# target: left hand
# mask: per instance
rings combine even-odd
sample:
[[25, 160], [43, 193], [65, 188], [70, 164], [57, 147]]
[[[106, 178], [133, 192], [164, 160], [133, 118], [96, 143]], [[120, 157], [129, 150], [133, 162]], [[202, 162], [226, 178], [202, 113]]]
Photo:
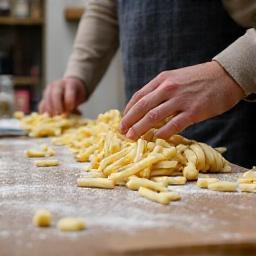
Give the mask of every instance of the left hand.
[[165, 71], [160, 74], [141, 89], [135, 93], [127, 105], [124, 112], [124, 116], [121, 122], [120, 129], [129, 139], [137, 139], [142, 135], [168, 117], [174, 116], [171, 120], [157, 131], [156, 136], [162, 138], [166, 139], [175, 134], [180, 132], [189, 126], [193, 124], [221, 114], [229, 110], [241, 100], [245, 96], [243, 90], [221, 66], [215, 61], [211, 61], [206, 63], [169, 71]]

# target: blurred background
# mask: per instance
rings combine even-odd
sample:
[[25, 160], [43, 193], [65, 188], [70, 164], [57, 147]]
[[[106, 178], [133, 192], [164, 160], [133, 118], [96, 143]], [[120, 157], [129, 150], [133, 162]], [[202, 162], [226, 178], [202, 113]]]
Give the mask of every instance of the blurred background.
[[[0, 117], [15, 110], [22, 111], [28, 113], [37, 110], [37, 105], [40, 100], [44, 87], [51, 81], [62, 78], [72, 47], [79, 21], [82, 15], [86, 10], [86, 0], [0, 0], [0, 31], [1, 35], [0, 44]], [[108, 70], [91, 99], [85, 104], [81, 106], [82, 112], [89, 117], [94, 117], [99, 113], [112, 108], [122, 109], [124, 105], [124, 94], [122, 72], [120, 53], [117, 53]]]

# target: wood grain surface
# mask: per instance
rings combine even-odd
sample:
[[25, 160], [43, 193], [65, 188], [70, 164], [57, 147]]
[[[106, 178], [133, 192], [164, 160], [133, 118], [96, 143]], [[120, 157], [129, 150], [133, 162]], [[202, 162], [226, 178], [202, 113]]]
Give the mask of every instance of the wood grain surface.
[[[164, 206], [146, 200], [140, 197], [137, 192], [131, 191], [124, 187], [118, 187], [112, 190], [77, 188], [76, 180], [84, 164], [75, 162], [70, 152], [62, 147], [56, 147], [57, 153], [56, 158], [61, 161], [61, 166], [50, 168], [38, 168], [34, 166], [34, 159], [29, 159], [24, 156], [24, 150], [40, 144], [48, 140], [22, 138], [0, 139], [0, 256], [61, 255], [177, 255], [185, 256], [202, 255], [218, 256], [223, 255], [256, 255], [256, 194], [237, 193], [220, 193], [197, 188], [194, 183], [189, 183], [184, 186], [174, 186], [170, 188], [180, 193], [182, 197], [181, 201]], [[56, 229], [56, 224], [59, 219], [66, 216], [77, 217], [83, 217], [86, 221], [88, 228], [82, 232], [74, 233], [62, 233]], [[35, 211], [40, 208], [45, 208], [51, 211], [54, 217], [54, 222], [51, 228], [37, 228], [32, 225], [32, 218]], [[234, 165], [232, 174], [216, 174], [221, 180], [235, 180], [245, 169]]]

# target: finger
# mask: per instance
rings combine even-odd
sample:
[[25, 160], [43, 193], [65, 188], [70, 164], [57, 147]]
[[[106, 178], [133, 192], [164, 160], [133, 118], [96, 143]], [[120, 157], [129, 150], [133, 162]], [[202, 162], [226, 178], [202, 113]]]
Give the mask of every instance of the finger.
[[80, 81], [79, 80], [79, 85], [77, 87], [77, 92], [76, 96], [77, 100], [76, 105], [77, 106], [82, 103], [85, 102], [85, 101], [87, 97], [87, 93], [85, 85]]
[[82, 115], [82, 113], [79, 109], [76, 109], [71, 113], [77, 115]]
[[189, 113], [185, 112], [181, 112], [181, 113], [177, 115], [173, 118], [164, 126], [157, 131], [155, 135], [158, 137], [165, 139], [167, 139], [171, 137], [173, 135], [178, 133], [182, 131], [186, 128], [191, 125], [195, 122], [194, 120]]
[[[128, 112], [123, 118], [121, 122], [120, 128], [123, 133], [125, 133], [138, 121], [149, 112], [149, 111], [157, 106], [166, 100], [166, 93], [162, 90], [157, 89], [152, 92], [148, 94], [137, 102]], [[154, 119], [154, 116], [152, 116], [152, 119]]]
[[45, 105], [45, 103], [43, 99], [42, 99], [39, 104], [38, 107], [39, 113], [41, 114], [45, 112], [46, 112]]
[[60, 114], [64, 111], [63, 104], [63, 100], [64, 86], [63, 82], [59, 82], [55, 84], [56, 85], [52, 88], [51, 97], [51, 101], [53, 109], [53, 113], [56, 115]]
[[134, 105], [142, 98], [149, 93], [156, 89], [159, 85], [164, 79], [164, 75], [162, 75], [160, 74], [152, 80], [141, 89], [134, 94], [126, 106], [124, 111], [123, 114], [124, 115], [128, 114], [127, 113], [133, 105]]
[[45, 108], [45, 113], [46, 111], [49, 115], [53, 115], [53, 110], [51, 98], [51, 89], [52, 85], [49, 85], [46, 89], [44, 94]]
[[73, 86], [72, 83], [67, 83], [65, 87], [64, 94], [64, 104], [65, 112], [69, 113], [73, 111], [76, 107], [76, 96], [77, 94], [76, 87]]
[[159, 123], [168, 117], [172, 116], [178, 112], [178, 106], [177, 102], [173, 100], [169, 100], [169, 101], [163, 103], [150, 111], [140, 120], [130, 128], [126, 136], [129, 138], [134, 140], [139, 138], [142, 135], [152, 128], [156, 127]]

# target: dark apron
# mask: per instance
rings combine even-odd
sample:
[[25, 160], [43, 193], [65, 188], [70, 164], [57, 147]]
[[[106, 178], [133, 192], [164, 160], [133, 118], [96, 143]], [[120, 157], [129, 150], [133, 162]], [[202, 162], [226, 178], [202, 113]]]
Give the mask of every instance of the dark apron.
[[[246, 31], [233, 22], [224, 9], [220, 0], [118, 0], [118, 13], [120, 29], [120, 39], [124, 68], [126, 94], [127, 100], [140, 88], [162, 71], [169, 70], [205, 62], [210, 60], [240, 36]], [[194, 125], [183, 132], [186, 137], [205, 142], [213, 146], [228, 146], [228, 151], [225, 156], [232, 162], [246, 167], [250, 167], [256, 163], [256, 104], [243, 101], [230, 111], [218, 117]]]

